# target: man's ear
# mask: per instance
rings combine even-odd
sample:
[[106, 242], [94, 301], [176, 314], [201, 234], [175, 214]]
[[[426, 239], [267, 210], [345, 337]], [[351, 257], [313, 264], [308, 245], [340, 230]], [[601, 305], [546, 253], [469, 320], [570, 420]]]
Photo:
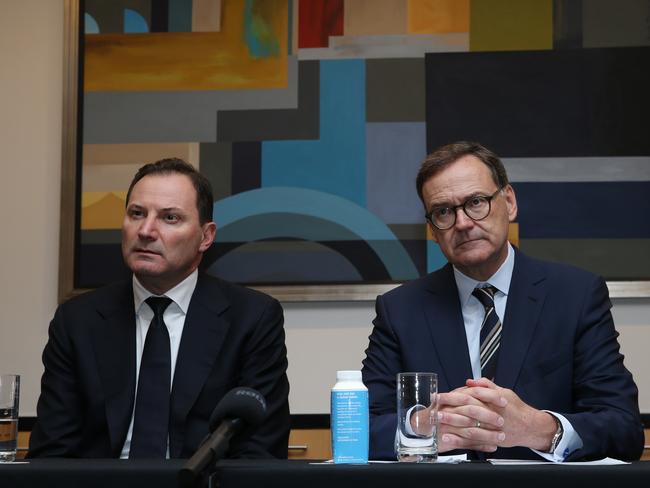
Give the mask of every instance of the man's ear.
[[512, 222], [517, 218], [518, 209], [517, 202], [515, 192], [512, 186], [509, 183], [503, 190], [504, 199], [505, 199], [507, 207], [509, 221]]
[[213, 222], [207, 222], [202, 225], [202, 231], [203, 235], [202, 240], [200, 244], [199, 251], [204, 253], [212, 244], [216, 236], [216, 224]]

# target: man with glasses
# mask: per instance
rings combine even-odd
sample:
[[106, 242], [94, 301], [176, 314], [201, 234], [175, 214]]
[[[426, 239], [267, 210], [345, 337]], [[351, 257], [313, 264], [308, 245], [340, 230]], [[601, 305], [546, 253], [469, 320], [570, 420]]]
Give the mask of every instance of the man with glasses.
[[[643, 449], [643, 432], [638, 405], [638, 390], [628, 370], [624, 366], [611, 313], [607, 287], [602, 278], [572, 267], [544, 262], [527, 257], [508, 242], [508, 227], [517, 215], [517, 201], [503, 165], [494, 153], [477, 143], [458, 142], [436, 149], [422, 164], [416, 182], [433, 240], [438, 243], [449, 264], [425, 277], [415, 280], [377, 298], [376, 318], [363, 365], [363, 378], [370, 395], [370, 457], [395, 459], [394, 446], [396, 427], [395, 383], [398, 371], [436, 371], [439, 381], [438, 412], [415, 408], [413, 416], [435, 415], [438, 422], [438, 451], [443, 453], [460, 449], [473, 458], [543, 458], [553, 461], [602, 458], [608, 456], [628, 460], [639, 459]], [[419, 422], [411, 421], [415, 433]]]

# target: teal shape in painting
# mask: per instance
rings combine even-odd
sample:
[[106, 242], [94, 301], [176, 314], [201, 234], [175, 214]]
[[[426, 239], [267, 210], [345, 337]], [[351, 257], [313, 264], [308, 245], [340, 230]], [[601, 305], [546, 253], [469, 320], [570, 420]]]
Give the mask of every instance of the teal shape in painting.
[[447, 264], [447, 259], [442, 253], [439, 246], [435, 241], [431, 240], [427, 240], [427, 272], [432, 272], [438, 269]]
[[279, 56], [279, 42], [277, 35], [263, 17], [255, 14], [255, 0], [245, 0], [244, 21], [245, 39], [251, 58], [255, 59]]
[[[223, 228], [253, 216], [264, 215], [300, 215], [331, 222], [348, 231], [351, 237], [356, 235], [359, 240], [366, 241], [384, 264], [390, 276], [394, 279], [410, 279], [418, 276], [416, 268], [407, 252], [391, 230], [376, 216], [364, 208], [344, 198], [326, 193], [303, 188], [273, 187], [253, 190], [234, 195], [214, 203], [213, 215], [218, 227]], [[235, 242], [268, 239], [274, 237], [290, 237], [310, 240], [313, 236], [313, 229], [303, 232], [302, 226], [296, 227], [291, 235], [284, 225], [282, 235], [274, 234], [272, 226], [260, 226], [258, 234], [252, 233], [250, 228], [245, 229], [245, 234], [239, 235], [230, 231], [223, 236], [217, 231], [217, 242]], [[340, 232], [333, 238], [341, 238]]]
[[316, 140], [266, 141], [262, 142], [262, 187], [283, 186], [307, 188], [340, 196], [362, 207], [366, 207], [365, 88], [365, 60], [327, 60], [320, 62], [320, 111], [319, 115], [320, 137]]
[[124, 9], [124, 33], [149, 33], [149, 27], [146, 20], [142, 15], [135, 11], [131, 9]]
[[84, 13], [84, 34], [99, 34], [100, 32], [99, 26], [94, 17], [87, 13]]

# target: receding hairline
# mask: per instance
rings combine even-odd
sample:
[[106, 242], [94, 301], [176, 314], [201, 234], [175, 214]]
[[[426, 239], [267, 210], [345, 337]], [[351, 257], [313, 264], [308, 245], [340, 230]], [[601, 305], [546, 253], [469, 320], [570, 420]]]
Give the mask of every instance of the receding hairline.
[[509, 184], [507, 173], [500, 158], [492, 151], [478, 142], [468, 141], [459, 141], [441, 146], [426, 156], [422, 162], [416, 178], [416, 188], [420, 199], [426, 208], [426, 203], [422, 191], [426, 182], [449, 166], [457, 162], [465, 156], [473, 156], [486, 166], [490, 171], [492, 179], [499, 188], [503, 188]]

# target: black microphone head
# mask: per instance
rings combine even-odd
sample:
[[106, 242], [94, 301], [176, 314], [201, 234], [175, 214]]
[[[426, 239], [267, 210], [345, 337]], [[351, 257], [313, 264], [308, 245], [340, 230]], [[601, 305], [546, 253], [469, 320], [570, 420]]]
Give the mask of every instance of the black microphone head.
[[259, 392], [251, 388], [245, 387], [236, 387], [227, 393], [216, 406], [209, 420], [209, 428], [212, 433], [225, 418], [235, 419], [239, 419], [245, 423], [247, 427], [255, 427], [263, 422], [266, 416], [267, 408], [265, 399]]

